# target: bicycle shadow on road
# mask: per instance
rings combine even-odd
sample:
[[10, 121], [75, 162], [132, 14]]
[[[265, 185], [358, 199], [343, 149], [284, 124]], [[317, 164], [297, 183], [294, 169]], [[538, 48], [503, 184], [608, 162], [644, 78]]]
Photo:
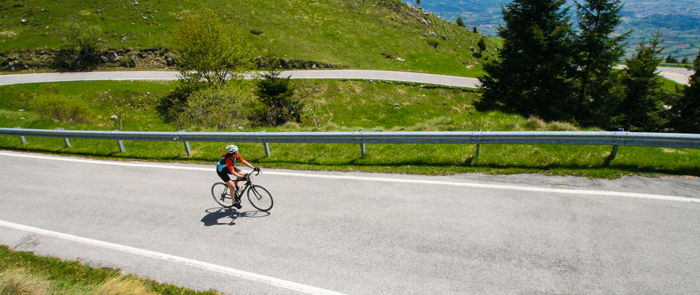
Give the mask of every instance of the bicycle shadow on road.
[[[240, 212], [233, 208], [224, 208], [219, 207], [215, 208], [209, 208], [204, 211], [208, 213], [201, 220], [205, 226], [222, 225], [235, 225], [235, 220], [239, 218], [260, 218], [269, 216], [271, 214], [268, 212], [263, 212], [255, 210], [251, 211]], [[229, 222], [226, 222], [228, 218]]]

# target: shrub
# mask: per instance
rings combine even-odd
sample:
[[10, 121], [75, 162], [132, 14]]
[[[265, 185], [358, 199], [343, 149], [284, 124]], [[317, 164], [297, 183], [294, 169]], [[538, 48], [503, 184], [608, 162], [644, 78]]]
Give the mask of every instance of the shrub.
[[456, 21], [456, 24], [461, 27], [465, 27], [465, 25], [462, 18], [460, 17], [458, 17]]
[[480, 53], [484, 51], [486, 49], [486, 45], [484, 39], [482, 38], [478, 41], [477, 46], [479, 47], [480, 51]]
[[44, 118], [59, 120], [65, 122], [71, 122], [79, 124], [86, 122], [92, 117], [93, 111], [86, 102], [78, 98], [72, 98], [62, 95], [57, 95], [43, 95], [35, 98], [32, 103], [32, 107]]
[[527, 121], [525, 125], [525, 127], [531, 130], [535, 131], [544, 130], [547, 126], [546, 122], [538, 117], [536, 116], [530, 116]]
[[264, 73], [262, 79], [258, 80], [257, 84], [258, 88], [255, 93], [258, 97], [260, 102], [264, 105], [264, 109], [257, 115], [264, 121], [273, 126], [277, 126], [290, 121], [296, 122], [300, 122], [301, 116], [304, 109], [304, 103], [299, 97], [295, 96], [296, 85], [292, 82], [290, 77], [279, 77], [280, 73], [273, 64], [268, 72]]
[[428, 44], [436, 49], [438, 47], [439, 43], [439, 42], [433, 39], [431, 39], [427, 40], [427, 42]]
[[98, 54], [101, 49], [102, 43], [100, 37], [103, 33], [102, 29], [98, 26], [87, 24], [89, 23], [74, 21], [69, 21], [62, 24], [59, 29], [60, 34], [61, 34], [66, 42], [78, 50], [78, 54], [70, 65], [73, 68], [82, 68], [93, 64], [98, 61]]
[[252, 83], [245, 81], [240, 81], [236, 83], [229, 83], [220, 87], [213, 87], [197, 91], [188, 98], [184, 110], [176, 117], [176, 123], [180, 126], [203, 128], [232, 129], [238, 126], [248, 125], [250, 123], [249, 119], [261, 108], [258, 102], [253, 98]]

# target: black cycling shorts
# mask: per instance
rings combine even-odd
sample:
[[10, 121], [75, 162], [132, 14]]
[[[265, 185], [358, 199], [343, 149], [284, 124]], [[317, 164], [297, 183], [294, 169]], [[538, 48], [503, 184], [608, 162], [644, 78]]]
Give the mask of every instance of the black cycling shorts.
[[[224, 182], [229, 182], [227, 181], [232, 180], [229, 174], [230, 174], [230, 170], [228, 168], [224, 168], [224, 171], [220, 172], [219, 173], [218, 169], [216, 170], [218, 175]], [[238, 172], [241, 170], [235, 167], [233, 168]]]

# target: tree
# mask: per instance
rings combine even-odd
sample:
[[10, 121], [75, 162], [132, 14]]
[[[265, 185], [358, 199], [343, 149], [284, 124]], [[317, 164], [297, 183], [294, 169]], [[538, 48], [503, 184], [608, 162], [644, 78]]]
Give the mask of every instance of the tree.
[[484, 50], [486, 49], [486, 45], [484, 40], [482, 37], [477, 43], [478, 48], [479, 46], [480, 52], [480, 54]]
[[700, 50], [694, 61], [693, 66], [694, 74], [690, 76], [689, 85], [684, 86], [680, 99], [680, 103], [673, 108], [678, 110], [678, 122], [676, 125], [676, 130], [680, 132], [685, 132], [700, 133]]
[[624, 115], [623, 125], [626, 130], [635, 131], [659, 131], [664, 123], [661, 114], [663, 112], [661, 83], [662, 83], [656, 71], [659, 64], [662, 60], [662, 56], [658, 56], [664, 48], [660, 46], [664, 40], [660, 39], [661, 35], [658, 31], [646, 45], [644, 41], [640, 42], [636, 50], [636, 54], [630, 59], [625, 60], [627, 64], [626, 75], [622, 82], [626, 88], [624, 100], [622, 102], [619, 113]]
[[616, 37], [612, 37], [616, 27], [622, 22], [620, 13], [623, 7], [621, 0], [585, 0], [584, 4], [576, 2], [579, 33], [575, 38], [574, 46], [576, 51], [574, 62], [577, 69], [577, 76], [578, 88], [576, 97], [571, 106], [576, 109], [577, 122], [585, 124], [611, 128], [610, 122], [622, 97], [619, 91], [612, 91], [618, 83], [614, 80], [618, 77], [612, 77], [613, 67], [624, 54], [624, 41], [631, 32], [627, 32]]
[[221, 23], [212, 9], [206, 9], [199, 15], [187, 15], [173, 33], [173, 40], [179, 53], [178, 60], [178, 68], [183, 82], [197, 84], [204, 80], [210, 86], [225, 84], [228, 79], [241, 77], [244, 72], [251, 70], [254, 66], [253, 48], [246, 40], [242, 31], [231, 26], [226, 26]]
[[456, 21], [456, 24], [461, 27], [465, 27], [465, 25], [462, 18], [460, 17], [458, 17]]
[[60, 27], [59, 32], [67, 43], [77, 48], [78, 54], [72, 62], [71, 67], [82, 66], [80, 63], [83, 61], [89, 64], [95, 62], [99, 54], [102, 44], [100, 37], [103, 33], [101, 27], [84, 22], [74, 21], [64, 22]]
[[573, 85], [570, 77], [575, 70], [572, 64], [572, 31], [566, 9], [561, 9], [566, 0], [515, 0], [502, 8], [503, 18], [505, 25], [498, 28], [498, 35], [505, 40], [497, 60], [487, 63], [484, 67], [486, 75], [479, 78], [483, 92], [480, 107], [498, 107], [525, 115], [535, 115], [547, 120], [566, 120], [574, 118], [569, 104], [573, 91]]
[[421, 0], [416, 0], [416, 4], [419, 5], [421, 5], [421, 3], [422, 5]]
[[291, 81], [291, 77], [279, 77], [280, 73], [275, 64], [270, 66], [269, 71], [263, 74], [261, 78], [257, 83], [258, 88], [255, 93], [264, 106], [264, 108], [261, 115], [266, 122], [273, 126], [281, 125], [289, 121], [299, 121], [304, 106], [303, 102], [294, 96], [296, 85]]
[[478, 27], [474, 26], [472, 32], [474, 33], [478, 33], [477, 28]]

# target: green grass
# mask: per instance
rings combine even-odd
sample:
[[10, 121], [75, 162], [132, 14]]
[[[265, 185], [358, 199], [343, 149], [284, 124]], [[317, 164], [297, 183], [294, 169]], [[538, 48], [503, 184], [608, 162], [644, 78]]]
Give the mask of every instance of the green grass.
[[221, 294], [216, 291], [199, 292], [186, 288], [182, 288], [167, 284], [162, 284], [152, 280], [147, 280], [131, 275], [123, 275], [120, 270], [107, 268], [94, 268], [77, 261], [65, 261], [55, 258], [37, 256], [30, 252], [15, 251], [4, 245], [0, 245], [0, 294], [100, 294], [213, 294]]
[[[557, 175], [574, 175], [601, 178], [615, 178], [625, 175], [700, 175], [700, 151], [691, 149], [620, 147], [615, 160], [608, 160], [611, 146], [521, 145], [482, 145], [480, 157], [475, 157], [476, 145], [432, 144], [366, 144], [366, 158], [360, 158], [360, 146], [356, 144], [270, 144], [272, 155], [266, 158], [262, 144], [248, 143], [237, 143], [246, 159], [264, 168], [353, 171], [443, 175], [470, 172], [497, 173], [537, 173]], [[564, 123], [546, 122], [498, 112], [479, 112], [472, 106], [479, 94], [472, 91], [459, 89], [427, 89], [407, 84], [361, 81], [295, 80], [319, 123], [306, 126], [291, 124], [274, 128], [266, 127], [266, 131], [367, 131], [410, 130], [515, 131], [538, 130], [577, 130], [574, 126]], [[175, 87], [175, 82], [72, 82], [5, 86], [0, 88], [0, 127], [51, 128], [113, 130], [115, 121], [110, 118], [115, 101], [146, 101], [136, 107], [130, 107], [124, 118], [122, 130], [143, 130], [176, 131], [175, 127], [162, 121], [154, 109], [155, 101]], [[219, 159], [224, 143], [190, 143], [193, 155], [188, 157], [181, 142], [124, 141], [126, 152], [120, 153], [116, 141], [71, 139], [71, 147], [66, 147], [62, 139], [27, 137], [28, 143], [24, 146], [18, 137], [0, 136], [0, 148], [12, 150], [51, 153], [113, 159], [138, 159], [158, 161], [176, 161], [196, 163], [212, 163]], [[83, 124], [75, 124], [41, 117], [29, 107], [33, 98], [47, 92], [55, 93], [83, 100], [95, 110], [93, 119]], [[263, 127], [249, 128], [243, 131], [260, 131]]]
[[[393, 0], [317, 0], [313, 1], [269, 0], [248, 1], [238, 0], [163, 1], [149, 0], [133, 1], [111, 0], [85, 1], [67, 0], [58, 2], [53, 0], [19, 1], [11, 0], [0, 3], [0, 9], [4, 15], [0, 20], [0, 53], [16, 49], [57, 48], [65, 46], [56, 30], [62, 22], [73, 20], [99, 25], [104, 30], [104, 46], [111, 48], [173, 48], [171, 33], [185, 14], [195, 14], [204, 7], [213, 8], [224, 22], [238, 27], [246, 33], [248, 40], [256, 46], [259, 55], [273, 54], [282, 58], [321, 62], [345, 68], [412, 71], [467, 76], [473, 76], [480, 71], [485, 58], [477, 59], [469, 49], [476, 44], [481, 36], [466, 29], [431, 16], [425, 16], [402, 5], [387, 6], [382, 4]], [[485, 57], [494, 57], [494, 43], [487, 40], [490, 52], [485, 52]], [[438, 41], [440, 45], [435, 49], [426, 42], [431, 39]], [[419, 21], [419, 16], [432, 23], [428, 24]], [[252, 34], [252, 30], [263, 31], [262, 35]], [[403, 57], [404, 62], [396, 60]]]

